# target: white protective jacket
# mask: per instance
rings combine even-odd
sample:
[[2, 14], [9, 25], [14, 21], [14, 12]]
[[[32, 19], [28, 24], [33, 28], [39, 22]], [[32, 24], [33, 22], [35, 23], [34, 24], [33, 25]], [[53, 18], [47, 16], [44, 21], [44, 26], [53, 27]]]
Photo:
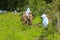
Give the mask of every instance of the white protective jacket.
[[48, 19], [46, 15], [44, 14], [43, 13], [41, 17], [43, 18], [43, 24], [45, 28], [48, 24]]

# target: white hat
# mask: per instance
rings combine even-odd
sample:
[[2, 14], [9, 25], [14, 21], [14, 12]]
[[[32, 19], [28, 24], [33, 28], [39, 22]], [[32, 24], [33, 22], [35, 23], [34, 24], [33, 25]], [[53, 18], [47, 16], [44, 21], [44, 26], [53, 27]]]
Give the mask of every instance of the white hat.
[[30, 13], [30, 8], [27, 8], [26, 13]]
[[43, 13], [41, 17], [46, 17], [45, 13], [44, 15]]

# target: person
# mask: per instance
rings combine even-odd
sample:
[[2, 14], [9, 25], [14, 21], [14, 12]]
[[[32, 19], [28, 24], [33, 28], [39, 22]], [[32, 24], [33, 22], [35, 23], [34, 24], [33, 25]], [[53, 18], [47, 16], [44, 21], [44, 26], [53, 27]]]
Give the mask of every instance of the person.
[[25, 12], [27, 17], [29, 18], [29, 14], [31, 13], [30, 8], [27, 8], [26, 12]]
[[29, 26], [30, 25], [31, 27], [32, 23], [32, 14], [30, 10], [30, 8], [26, 8], [28, 9], [24, 12], [26, 13], [23, 13], [22, 17], [23, 25], [27, 24], [27, 22]]
[[48, 19], [46, 15], [44, 14], [43, 13], [41, 17], [43, 18], [43, 25], [45, 28], [48, 24]]

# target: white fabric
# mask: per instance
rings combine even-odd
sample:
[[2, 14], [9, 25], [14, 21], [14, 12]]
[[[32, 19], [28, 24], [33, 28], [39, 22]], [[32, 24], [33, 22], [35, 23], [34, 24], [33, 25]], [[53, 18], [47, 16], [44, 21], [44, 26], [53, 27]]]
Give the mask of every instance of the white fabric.
[[43, 24], [45, 28], [48, 24], [48, 19], [45, 14], [41, 14], [43, 15], [41, 16], [43, 19]]
[[27, 16], [29, 16], [30, 10], [30, 8], [27, 8], [26, 13]]

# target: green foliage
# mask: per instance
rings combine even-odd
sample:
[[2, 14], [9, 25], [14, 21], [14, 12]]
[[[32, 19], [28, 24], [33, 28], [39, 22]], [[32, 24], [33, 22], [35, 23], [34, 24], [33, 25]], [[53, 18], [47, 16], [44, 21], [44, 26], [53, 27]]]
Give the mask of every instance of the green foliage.
[[[54, 16], [56, 12], [60, 12], [57, 10], [54, 11], [55, 7], [54, 9], [55, 6], [54, 5], [56, 2], [59, 6], [60, 2], [60, 0], [53, 0], [53, 2], [49, 4], [46, 4], [46, 1], [42, 0], [1, 0], [0, 3], [0, 9], [6, 9], [10, 10], [20, 8], [23, 10], [21, 13], [22, 14], [13, 14], [10, 12], [5, 13], [7, 14], [0, 14], [0, 40], [34, 40], [36, 37], [40, 40], [46, 40], [44, 39], [51, 40], [56, 40], [60, 39], [60, 34], [57, 33], [58, 31], [56, 26], [55, 25], [57, 24], [57, 20], [56, 16]], [[20, 20], [21, 16], [24, 12], [23, 11], [27, 10], [25, 9], [29, 7], [30, 8], [34, 16], [33, 23], [33, 25], [40, 23], [41, 25], [39, 26], [31, 26], [31, 27], [27, 25], [23, 27], [22, 22]], [[40, 16], [44, 13], [45, 13], [50, 17], [52, 17], [50, 18], [54, 20], [52, 21], [53, 25], [51, 24], [49, 24], [45, 29], [42, 25], [42, 22], [41, 17]]]
[[39, 40], [55, 40], [59, 38], [59, 37], [60, 36], [56, 37], [56, 35], [55, 35], [58, 31], [56, 27], [51, 25], [49, 25], [45, 28], [43, 28], [43, 30], [39, 38]]
[[42, 0], [29, 0], [29, 5], [31, 9], [31, 10], [35, 16], [37, 16], [41, 14], [41, 11], [45, 9], [46, 2]]

